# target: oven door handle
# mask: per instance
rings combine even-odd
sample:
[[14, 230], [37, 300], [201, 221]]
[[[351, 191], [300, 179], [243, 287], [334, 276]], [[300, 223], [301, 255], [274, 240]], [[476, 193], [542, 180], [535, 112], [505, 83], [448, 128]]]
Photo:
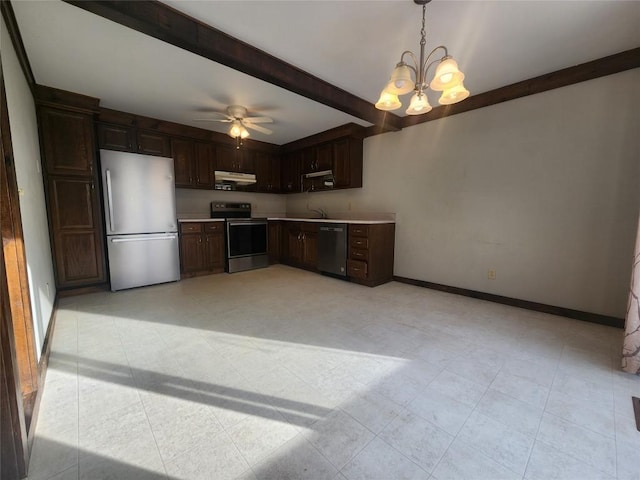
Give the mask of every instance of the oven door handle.
[[237, 221], [233, 220], [235, 221], [228, 221], [228, 225], [230, 226], [251, 225], [267, 225], [268, 222], [263, 220], [257, 221]]

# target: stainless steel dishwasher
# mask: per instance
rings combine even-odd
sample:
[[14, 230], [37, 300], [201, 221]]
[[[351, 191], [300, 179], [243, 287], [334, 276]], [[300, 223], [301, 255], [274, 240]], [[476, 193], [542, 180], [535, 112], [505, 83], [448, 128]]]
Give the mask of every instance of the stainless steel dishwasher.
[[320, 223], [318, 230], [318, 270], [328, 273], [341, 276], [346, 276], [347, 244], [347, 223]]

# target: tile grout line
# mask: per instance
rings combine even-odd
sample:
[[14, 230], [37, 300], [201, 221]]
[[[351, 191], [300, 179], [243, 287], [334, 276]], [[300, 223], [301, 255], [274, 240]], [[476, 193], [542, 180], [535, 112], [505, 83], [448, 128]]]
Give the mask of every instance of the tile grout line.
[[560, 367], [560, 363], [562, 359], [562, 354], [561, 354], [556, 364], [554, 373], [553, 378], [549, 387], [548, 388], [547, 398], [546, 398], [544, 407], [542, 409], [542, 414], [540, 417], [534, 438], [534, 441], [531, 446], [529, 450], [528, 456], [524, 471], [523, 478], [525, 477], [527, 472], [533, 451], [539, 435], [541, 425], [545, 415], [548, 402], [551, 395], [552, 389]]

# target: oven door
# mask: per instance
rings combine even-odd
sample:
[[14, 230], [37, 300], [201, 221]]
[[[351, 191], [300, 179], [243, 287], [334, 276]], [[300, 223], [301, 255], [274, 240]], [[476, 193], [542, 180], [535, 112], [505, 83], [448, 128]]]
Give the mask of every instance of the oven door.
[[243, 220], [227, 220], [227, 259], [228, 271], [231, 273], [256, 268], [260, 268], [268, 266], [267, 244], [268, 233], [267, 232], [267, 220], [253, 220], [249, 219]]

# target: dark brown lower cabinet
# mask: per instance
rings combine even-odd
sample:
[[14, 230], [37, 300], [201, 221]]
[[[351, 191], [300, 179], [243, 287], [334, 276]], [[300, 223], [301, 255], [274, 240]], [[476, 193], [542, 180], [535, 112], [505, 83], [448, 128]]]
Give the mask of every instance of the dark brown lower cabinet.
[[351, 281], [372, 287], [391, 281], [393, 277], [394, 255], [395, 224], [349, 224], [347, 274]]
[[223, 272], [225, 267], [224, 222], [180, 222], [180, 255], [181, 277], [185, 278], [195, 276]]
[[268, 255], [270, 264], [276, 264], [281, 262], [282, 242], [282, 221], [268, 221]]
[[53, 245], [57, 288], [84, 286], [106, 282], [103, 238], [98, 194], [94, 179], [73, 177], [48, 176], [48, 194], [50, 211], [51, 233]]
[[[395, 224], [391, 223], [383, 224], [348, 224], [347, 279], [353, 282], [372, 287], [391, 281], [393, 277], [395, 232]], [[317, 270], [318, 233], [317, 223], [313, 222], [289, 221], [270, 222], [270, 233], [269, 242], [278, 241], [275, 231], [277, 222], [279, 228], [280, 244], [281, 248], [279, 258], [283, 263], [296, 267], [311, 270]], [[277, 258], [274, 248], [273, 258]]]
[[317, 248], [318, 228], [316, 223], [308, 222], [287, 222], [283, 222], [282, 259], [283, 263], [302, 268], [313, 270], [317, 270]]

